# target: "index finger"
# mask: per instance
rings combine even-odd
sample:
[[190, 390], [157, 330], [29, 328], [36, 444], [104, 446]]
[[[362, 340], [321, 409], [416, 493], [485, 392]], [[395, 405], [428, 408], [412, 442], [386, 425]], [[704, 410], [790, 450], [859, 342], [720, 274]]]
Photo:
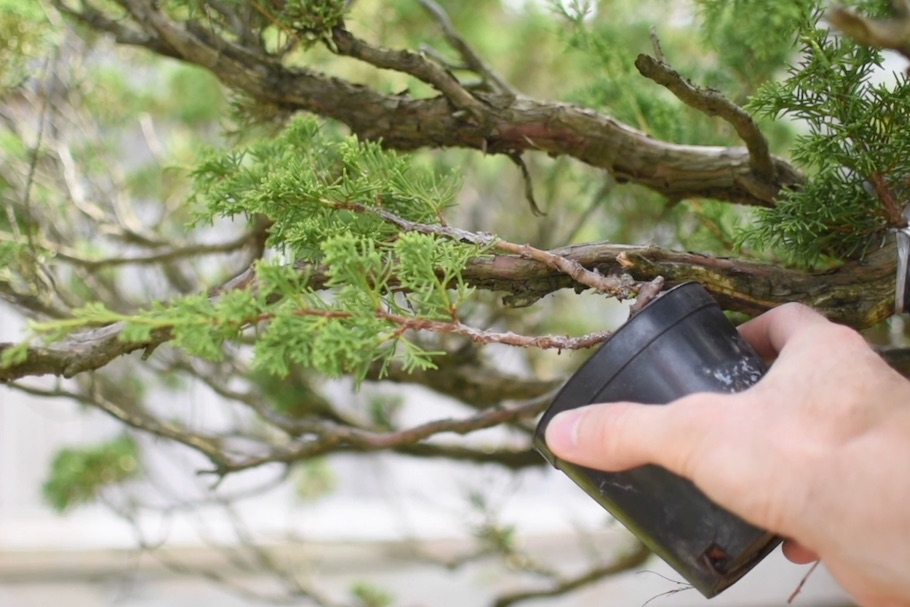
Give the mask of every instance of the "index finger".
[[775, 358], [778, 354], [791, 339], [800, 332], [811, 326], [831, 323], [826, 318], [808, 306], [797, 303], [787, 303], [771, 310], [739, 326], [740, 333], [755, 349], [759, 355], [767, 359]]

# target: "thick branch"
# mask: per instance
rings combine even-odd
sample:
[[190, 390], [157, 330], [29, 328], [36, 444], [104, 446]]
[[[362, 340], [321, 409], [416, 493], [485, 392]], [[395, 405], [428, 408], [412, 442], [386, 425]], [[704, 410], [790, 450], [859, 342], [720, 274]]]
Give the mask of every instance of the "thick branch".
[[381, 69], [388, 69], [408, 74], [432, 86], [440, 92], [457, 108], [468, 111], [478, 116], [482, 114], [482, 104], [467, 91], [452, 74], [422, 55], [405, 50], [396, 51], [372, 46], [357, 38], [347, 30], [342, 28], [335, 28], [332, 33], [332, 39], [339, 54], [355, 58]]
[[[588, 164], [611, 171], [619, 181], [639, 183], [674, 199], [705, 197], [758, 206], [771, 206], [780, 189], [800, 185], [804, 177], [784, 160], [773, 158], [775, 178], [765, 177], [754, 170], [748, 150], [741, 148], [681, 145], [655, 140], [641, 132], [593, 110], [572, 104], [538, 101], [514, 95], [475, 92], [473, 96], [479, 103], [468, 112], [453, 107], [449, 97], [415, 99], [405, 96], [383, 94], [369, 88], [308, 70], [282, 66], [275, 58], [262, 56], [198, 28], [189, 28], [166, 17], [148, 0], [118, 0], [131, 14], [136, 27], [141, 27], [149, 37], [149, 42], [137, 41], [143, 47], [205, 67], [226, 84], [263, 102], [291, 111], [302, 110], [341, 121], [362, 139], [381, 140], [386, 147], [407, 151], [424, 147], [467, 147], [491, 153], [513, 154], [524, 151], [539, 151], [554, 156], [570, 156]], [[102, 21], [94, 20], [93, 27], [117, 34]]]
[[[858, 328], [870, 327], [893, 313], [896, 258], [893, 245], [889, 244], [861, 261], [847, 263], [833, 270], [806, 272], [771, 264], [666, 250], [657, 247], [607, 244], [584, 244], [552, 250], [552, 253], [575, 260], [585, 267], [604, 274], [626, 272], [638, 281], [651, 280], [662, 275], [670, 285], [690, 280], [702, 283], [725, 309], [757, 314], [789, 301], [798, 301], [811, 306], [833, 320]], [[512, 301], [519, 305], [526, 304], [559, 289], [565, 288], [584, 289], [569, 277], [532, 260], [509, 255], [474, 259], [464, 273], [466, 280], [477, 287], [509, 293]]]
[[633, 297], [636, 291], [635, 287], [627, 277], [607, 275], [586, 269], [583, 265], [570, 258], [533, 247], [509, 242], [488, 234], [470, 232], [446, 225], [424, 224], [410, 221], [383, 209], [350, 202], [333, 204], [336, 208], [354, 211], [358, 213], [375, 215], [405, 231], [441, 236], [453, 240], [492, 248], [537, 261], [556, 271], [561, 272], [581, 284], [621, 300]]
[[[836, 269], [820, 272], [804, 272], [770, 264], [672, 251], [655, 247], [588, 243], [549, 251], [605, 276], [625, 272], [641, 282], [663, 276], [669, 285], [691, 280], [702, 283], [725, 309], [757, 314], [786, 302], [797, 301], [811, 305], [830, 319], [858, 328], [868, 327], [890, 316], [893, 310], [896, 257], [892, 244], [882, 248], [862, 261], [848, 263]], [[120, 340], [121, 325], [117, 324], [76, 335], [58, 344], [29, 348], [25, 361], [0, 370], [0, 381], [10, 381], [27, 376], [52, 374], [70, 377], [81, 372], [100, 368], [121, 356], [139, 350], [151, 349], [171, 339], [168, 332], [159, 332], [148, 342], [124, 342]], [[586, 287], [569, 276], [538, 261], [517, 255], [490, 255], [471, 260], [463, 273], [464, 279], [475, 287], [508, 293], [508, 301], [515, 305], [526, 305], [550, 293], [565, 288], [582, 290]], [[251, 268], [213, 293], [220, 293], [230, 288], [246, 288], [255, 285], [255, 273]], [[300, 271], [306, 274], [315, 289], [325, 282], [325, 270], [301, 264]], [[0, 344], [1, 354], [14, 344]]]
[[774, 180], [775, 165], [769, 151], [768, 142], [748, 112], [725, 97], [719, 91], [698, 87], [661, 60], [642, 54], [636, 59], [635, 65], [642, 75], [667, 88], [682, 101], [691, 107], [711, 116], [718, 116], [730, 124], [746, 145], [750, 155], [751, 165], [756, 174], [768, 180]]

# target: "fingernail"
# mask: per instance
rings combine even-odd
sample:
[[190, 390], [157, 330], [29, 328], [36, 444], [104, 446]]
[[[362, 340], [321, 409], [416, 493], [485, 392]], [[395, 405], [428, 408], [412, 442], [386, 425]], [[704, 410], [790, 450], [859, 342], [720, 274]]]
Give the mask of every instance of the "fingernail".
[[576, 447], [578, 442], [578, 429], [583, 413], [577, 410], [570, 410], [556, 415], [550, 422], [547, 427], [545, 435], [546, 444], [550, 450], [556, 453], [565, 453], [573, 451]]

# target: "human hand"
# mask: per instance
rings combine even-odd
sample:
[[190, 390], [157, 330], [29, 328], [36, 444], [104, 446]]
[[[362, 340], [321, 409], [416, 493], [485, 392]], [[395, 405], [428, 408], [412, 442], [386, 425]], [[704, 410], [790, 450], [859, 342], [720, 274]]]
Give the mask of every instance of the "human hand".
[[777, 359], [765, 377], [749, 390], [736, 394], [694, 394], [664, 406], [624, 403], [593, 405], [558, 414], [548, 425], [545, 442], [557, 457], [592, 468], [617, 471], [654, 462], [693, 481], [711, 499], [750, 522], [792, 540], [783, 547], [790, 560], [803, 563], [820, 557], [835, 577], [860, 604], [869, 607], [910, 607], [910, 382], [888, 367], [856, 331], [830, 322], [806, 306], [787, 303], [739, 327], [742, 334], [765, 359]]

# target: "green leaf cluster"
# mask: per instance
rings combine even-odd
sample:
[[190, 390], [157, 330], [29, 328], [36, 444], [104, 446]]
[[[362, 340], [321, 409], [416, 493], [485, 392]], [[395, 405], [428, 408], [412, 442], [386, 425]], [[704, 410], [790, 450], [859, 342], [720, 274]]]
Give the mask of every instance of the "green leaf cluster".
[[816, 0], [696, 0], [703, 37], [708, 46], [716, 51], [717, 59], [723, 68], [752, 83], [764, 81], [772, 78], [777, 70], [785, 66], [791, 58], [801, 24], [805, 23], [808, 17], [818, 10], [820, 3]]
[[398, 232], [396, 228], [377, 216], [338, 208], [349, 202], [382, 209], [409, 220], [422, 223], [438, 223], [441, 212], [450, 205], [457, 190], [457, 181], [451, 177], [441, 177], [426, 169], [416, 166], [411, 157], [383, 150], [377, 142], [359, 142], [355, 137], [339, 137], [330, 133], [313, 116], [294, 119], [279, 135], [229, 152], [211, 153], [195, 172], [198, 221], [213, 221], [218, 217], [264, 215], [273, 221], [268, 244], [286, 253], [289, 258], [316, 261], [322, 258], [322, 245], [329, 238], [345, 231], [359, 237], [381, 241], [388, 240]]
[[345, 12], [345, 2], [341, 0], [288, 0], [283, 3], [279, 18], [288, 26], [296, 30], [326, 36], [333, 28], [342, 24]]
[[295, 465], [295, 480], [294, 485], [296, 497], [303, 501], [311, 502], [331, 494], [336, 488], [338, 481], [336, 474], [327, 458], [310, 458]]
[[395, 597], [388, 590], [371, 583], [361, 581], [353, 584], [350, 591], [356, 601], [355, 605], [358, 607], [388, 607], [394, 603]]
[[64, 512], [77, 506], [94, 501], [105, 487], [116, 485], [137, 477], [140, 473], [139, 448], [135, 440], [128, 435], [122, 435], [112, 440], [86, 448], [72, 448], [64, 449], [57, 453], [52, 463], [49, 477], [42, 487], [44, 498], [57, 512]]
[[295, 365], [312, 368], [333, 377], [350, 374], [360, 381], [376, 361], [385, 364], [399, 358], [406, 369], [432, 367], [432, 353], [406, 337], [402, 327], [384, 316], [385, 312], [405, 318], [450, 321], [457, 317], [458, 310], [472, 290], [457, 279], [468, 260], [480, 254], [480, 248], [418, 233], [403, 233], [391, 243], [380, 243], [348, 232], [327, 239], [323, 245], [324, 261], [328, 270], [327, 292], [316, 292], [302, 283], [299, 274], [288, 275], [289, 268], [261, 265], [258, 273], [263, 284], [273, 283], [274, 292], [286, 293], [281, 301], [271, 306], [269, 323], [257, 334], [255, 363], [258, 368], [283, 376]]
[[0, 96], [19, 85], [28, 75], [32, 63], [46, 54], [51, 45], [53, 30], [48, 21], [40, 0], [0, 0]]
[[[791, 152], [793, 159], [810, 173], [809, 182], [801, 189], [785, 192], [775, 207], [758, 211], [756, 225], [742, 235], [743, 243], [776, 248], [796, 262], [812, 263], [824, 257], [847, 258], [861, 256], [895, 220], [876, 190], [876, 183], [897, 195], [910, 175], [910, 131], [907, 120], [910, 92], [906, 77], [897, 74], [894, 84], [875, 83], [876, 72], [881, 69], [882, 59], [877, 51], [835, 35], [821, 25], [819, 12], [805, 12], [800, 23], [799, 40], [801, 46], [798, 64], [790, 68], [786, 80], [765, 84], [749, 104], [752, 111], [775, 118], [785, 116], [796, 120], [805, 130], [797, 139]], [[884, 11], [886, 2], [862, 3], [867, 12]]]
[[196, 199], [199, 221], [239, 215], [266, 216], [272, 220], [269, 244], [284, 253], [258, 263], [254, 288], [230, 290], [213, 298], [200, 293], [157, 304], [137, 314], [119, 314], [95, 303], [74, 311], [74, 318], [33, 325], [46, 339], [58, 339], [76, 329], [122, 322], [121, 340], [147, 343], [162, 334], [191, 355], [219, 360], [227, 346], [241, 342], [247, 332], [255, 331], [254, 368], [284, 377], [300, 366], [334, 377], [350, 375], [361, 381], [377, 362], [381, 367], [399, 359], [406, 369], [432, 367], [434, 353], [408, 337], [407, 328], [420, 328], [420, 321], [453, 322], [472, 291], [460, 278], [465, 265], [485, 248], [415, 231], [403, 232], [371, 211], [378, 208], [415, 222], [435, 223], [453, 195], [454, 181], [440, 182], [432, 173], [415, 168], [408, 157], [384, 151], [378, 145], [328, 135], [312, 117], [293, 121], [278, 137], [261, 141], [236, 151], [212, 153], [196, 172]]

